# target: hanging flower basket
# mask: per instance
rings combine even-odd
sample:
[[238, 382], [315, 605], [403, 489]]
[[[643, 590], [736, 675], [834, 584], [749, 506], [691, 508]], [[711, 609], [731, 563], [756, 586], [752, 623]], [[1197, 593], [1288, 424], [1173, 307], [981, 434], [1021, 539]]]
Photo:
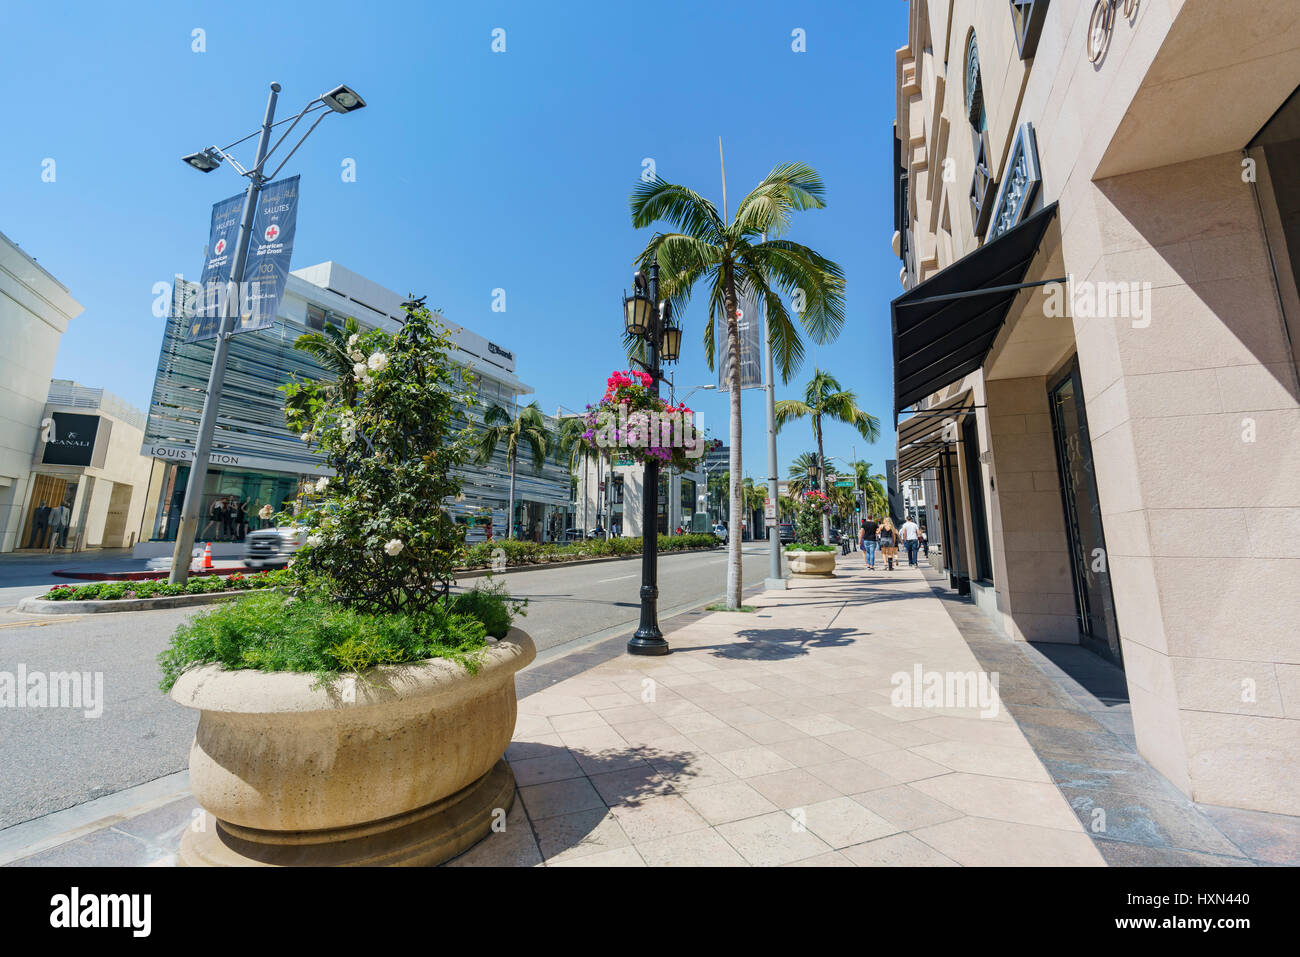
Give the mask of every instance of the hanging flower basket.
[[677, 471], [696, 470], [706, 452], [721, 445], [718, 440], [708, 439], [694, 427], [694, 412], [683, 403], [674, 406], [654, 394], [652, 376], [643, 372], [625, 370], [613, 372], [607, 380], [607, 389], [598, 405], [588, 405], [583, 418], [585, 427], [581, 441], [592, 453], [630, 459], [643, 464], [652, 461]]

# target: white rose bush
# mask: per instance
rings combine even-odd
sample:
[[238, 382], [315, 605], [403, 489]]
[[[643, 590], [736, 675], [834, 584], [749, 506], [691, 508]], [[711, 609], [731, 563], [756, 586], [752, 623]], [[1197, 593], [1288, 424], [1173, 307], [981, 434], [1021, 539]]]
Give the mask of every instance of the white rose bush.
[[452, 471], [469, 460], [471, 431], [468, 426], [458, 428], [457, 402], [470, 406], [476, 401], [447, 355], [450, 343], [445, 330], [421, 303], [408, 303], [405, 326], [391, 336], [377, 330], [356, 334], [347, 340], [347, 359], [362, 355], [369, 357], [352, 364], [355, 388], [343, 389], [332, 383], [295, 381], [286, 386], [286, 416], [292, 429], [310, 434], [335, 477], [319, 479], [301, 499], [293, 523], [308, 527], [308, 544], [298, 552], [292, 570], [302, 589], [324, 588], [329, 601], [375, 613], [407, 612], [433, 606], [447, 597], [455, 568], [465, 559], [464, 531], [440, 505], [460, 494], [461, 484]]
[[320, 452], [331, 475], [302, 485], [295, 508], [277, 513], [279, 523], [306, 528], [305, 542], [288, 568], [286, 585], [228, 602], [180, 626], [159, 658], [165, 691], [188, 668], [213, 661], [228, 669], [312, 672], [325, 684], [346, 673], [361, 675], [374, 666], [445, 657], [474, 670], [489, 637], [504, 638], [525, 603], [510, 600], [502, 588], [489, 583], [455, 595], [450, 591], [455, 569], [466, 564], [465, 532], [442, 507], [462, 492], [454, 471], [472, 456], [472, 427], [458, 410], [475, 404], [468, 373], [449, 358], [450, 339], [420, 299], [404, 304], [406, 322], [399, 332], [363, 331], [349, 318], [346, 335], [334, 328], [301, 336], [295, 345], [313, 353], [336, 377], [285, 384], [287, 426]]

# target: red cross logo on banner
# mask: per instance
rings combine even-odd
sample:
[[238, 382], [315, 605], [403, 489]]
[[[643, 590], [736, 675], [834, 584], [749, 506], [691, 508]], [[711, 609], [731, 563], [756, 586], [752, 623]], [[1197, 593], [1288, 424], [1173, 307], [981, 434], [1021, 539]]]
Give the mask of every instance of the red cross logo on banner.
[[279, 226], [272, 224], [266, 228], [264, 235], [266, 242], [273, 242], [280, 234]]
[[736, 311], [736, 317], [738, 321], [744, 319], [744, 314], [743, 310], [738, 308]]
[[224, 238], [220, 238], [217, 242], [214, 248], [215, 254], [219, 256], [223, 254], [226, 248], [226, 242]]

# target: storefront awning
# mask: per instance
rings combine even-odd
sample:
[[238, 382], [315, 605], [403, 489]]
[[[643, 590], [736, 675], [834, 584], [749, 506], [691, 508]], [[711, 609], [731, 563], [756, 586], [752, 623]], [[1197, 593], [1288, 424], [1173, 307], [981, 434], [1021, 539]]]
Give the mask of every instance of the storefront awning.
[[895, 299], [891, 305], [895, 384], [895, 414], [982, 366], [1017, 294], [1026, 287], [1061, 280], [1047, 280], [1026, 284], [1023, 280], [1057, 208], [1054, 202]]
[[934, 465], [944, 448], [956, 442], [961, 418], [973, 412], [970, 390], [965, 390], [939, 404], [918, 412], [898, 425], [897, 480], [901, 482], [914, 477]]

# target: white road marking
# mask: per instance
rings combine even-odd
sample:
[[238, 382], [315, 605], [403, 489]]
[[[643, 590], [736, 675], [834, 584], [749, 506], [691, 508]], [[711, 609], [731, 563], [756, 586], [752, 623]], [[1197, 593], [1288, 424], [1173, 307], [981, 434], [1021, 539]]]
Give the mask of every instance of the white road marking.
[[638, 576], [634, 575], [629, 575], [621, 576], [614, 578], [599, 580], [598, 579], [598, 583], [604, 583], [616, 581], [630, 579]]

